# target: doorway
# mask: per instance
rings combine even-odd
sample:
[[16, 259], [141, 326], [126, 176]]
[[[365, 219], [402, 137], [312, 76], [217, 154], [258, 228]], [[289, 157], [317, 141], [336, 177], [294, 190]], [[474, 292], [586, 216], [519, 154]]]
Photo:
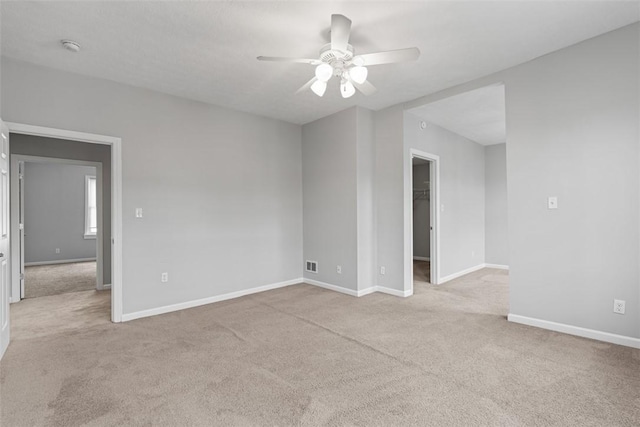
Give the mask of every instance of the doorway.
[[13, 204], [13, 217], [17, 223], [15, 260], [20, 284], [19, 294], [20, 300], [92, 290], [101, 291], [105, 289], [104, 282], [102, 184], [102, 163], [96, 162], [12, 154], [11, 158], [12, 186], [18, 202]]
[[[106, 158], [99, 162], [109, 165], [102, 168], [103, 182], [110, 184], [110, 192], [97, 197], [104, 203], [104, 209], [98, 210], [110, 213], [110, 218], [104, 218], [102, 225], [105, 237], [97, 248], [105, 253], [102, 273], [97, 263], [96, 274], [104, 277], [95, 284], [102, 283], [105, 288], [112, 288], [107, 303], [111, 306], [110, 315], [107, 313], [107, 321], [121, 322], [123, 305], [122, 296], [122, 195], [121, 138], [107, 136], [7, 122], [12, 141], [21, 137], [30, 137], [33, 141], [25, 145], [25, 151], [13, 154], [39, 156], [53, 158], [61, 157], [61, 144], [68, 148], [75, 145], [77, 149], [72, 151], [78, 156], [84, 155], [93, 148], [103, 150], [99, 147], [106, 149]], [[11, 256], [11, 281], [10, 294], [12, 303], [20, 301], [21, 291], [19, 257]], [[12, 214], [11, 225], [12, 236], [19, 236], [19, 222], [16, 216]], [[11, 203], [13, 214], [16, 208], [17, 186], [12, 185]], [[19, 239], [11, 238], [12, 255], [18, 252]], [[37, 155], [32, 152], [37, 144], [41, 150]], [[78, 158], [65, 152], [64, 157], [79, 160]], [[101, 191], [102, 186], [98, 184], [96, 192]], [[63, 295], [76, 295], [80, 293], [68, 293]], [[98, 234], [95, 241], [102, 237]], [[99, 172], [95, 177], [102, 176]]]
[[413, 277], [414, 285], [422, 283], [431, 283], [430, 269], [431, 237], [432, 226], [430, 221], [431, 217], [430, 208], [431, 197], [430, 176], [430, 161], [424, 159], [419, 157], [413, 157], [412, 162], [412, 178], [413, 190], [412, 194], [413, 210], [413, 264], [414, 270]]
[[409, 280], [411, 293], [415, 292], [415, 286], [430, 284], [438, 284], [439, 264], [439, 212], [437, 208], [439, 204], [439, 156], [411, 148], [409, 159], [409, 181], [411, 189], [410, 196], [411, 209], [407, 209], [410, 215], [408, 222], [410, 226], [409, 237], [409, 250], [410, 256], [407, 260], [410, 266], [407, 270], [410, 274]]
[[[414, 261], [414, 256], [424, 256], [414, 241], [419, 236], [410, 228], [416, 226], [412, 215], [421, 208], [414, 205], [412, 198], [414, 188], [424, 184], [424, 180], [412, 180], [415, 157], [431, 160], [429, 153], [436, 153], [440, 160], [428, 164], [440, 164], [442, 176], [440, 192], [431, 188], [429, 213], [441, 215], [442, 220], [441, 229], [434, 227], [436, 242], [439, 234], [443, 242], [441, 251], [436, 251], [437, 259], [430, 255], [431, 283], [440, 285], [468, 275], [487, 268], [508, 270], [506, 142], [505, 90], [503, 84], [498, 83], [438, 99], [408, 108], [404, 113], [405, 179], [405, 271], [409, 270]], [[410, 286], [413, 278], [413, 271], [410, 277], [405, 276], [405, 290]], [[500, 287], [503, 280], [502, 276], [496, 282], [496, 290]], [[436, 265], [438, 274], [433, 278], [433, 270]], [[443, 196], [441, 200], [433, 202], [439, 195]], [[428, 153], [421, 153], [415, 150], [423, 150]], [[415, 198], [423, 195], [415, 193]]]

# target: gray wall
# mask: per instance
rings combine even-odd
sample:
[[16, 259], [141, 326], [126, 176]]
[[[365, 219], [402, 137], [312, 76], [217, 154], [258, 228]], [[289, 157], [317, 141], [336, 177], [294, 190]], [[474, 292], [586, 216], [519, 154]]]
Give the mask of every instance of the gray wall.
[[[318, 261], [318, 274], [304, 272], [304, 277], [357, 291], [358, 242], [357, 237], [357, 107], [346, 110], [302, 126], [302, 146], [304, 250], [304, 259]], [[337, 265], [342, 266], [342, 275], [336, 272]]]
[[[409, 162], [409, 150], [413, 148], [439, 156], [440, 175], [439, 194], [441, 207], [439, 212], [440, 230], [439, 276], [442, 278], [484, 263], [485, 226], [484, 161], [484, 146], [428, 122], [425, 130], [420, 127], [421, 119], [409, 113], [405, 113], [404, 128], [404, 151], [407, 166]], [[409, 170], [406, 166], [405, 171], [407, 183], [409, 178]]]
[[506, 161], [506, 144], [498, 144], [485, 147], [485, 206], [486, 210], [485, 219], [485, 263], [509, 266], [508, 230], [508, 207]]
[[[404, 223], [403, 208], [404, 204], [403, 189], [403, 115], [402, 106], [395, 106], [375, 112], [375, 121], [375, 185], [377, 266], [376, 271], [378, 286], [399, 290], [403, 290], [404, 270]], [[386, 271], [384, 275], [379, 270], [384, 266]]]
[[375, 161], [374, 138], [374, 115], [372, 111], [357, 106], [356, 110], [357, 130], [357, 196], [358, 200], [357, 207], [358, 234], [357, 238], [358, 244], [358, 289], [360, 290], [376, 286], [375, 261], [376, 253], [375, 208]]
[[102, 197], [103, 219], [103, 281], [106, 285], [111, 283], [111, 183], [111, 153], [109, 145], [89, 144], [72, 141], [18, 134], [11, 134], [10, 149], [11, 155], [16, 154], [97, 162], [102, 164]]
[[[4, 59], [2, 63], [3, 119], [10, 121], [122, 137], [123, 175], [123, 274], [124, 314], [224, 294], [301, 277], [302, 231], [301, 130], [299, 126], [116, 83]], [[144, 208], [144, 218], [136, 219], [134, 213], [136, 207]], [[169, 272], [169, 283], [160, 283], [161, 272]]]
[[[96, 175], [96, 168], [76, 165], [35, 163], [25, 162], [24, 174], [25, 252], [25, 262], [43, 262], [75, 259], [96, 258], [96, 239], [85, 239], [85, 175]], [[56, 248], [60, 248], [60, 253], [55, 253]]]
[[[506, 89], [509, 262], [510, 270], [510, 312], [514, 314], [627, 336], [640, 337], [639, 212], [640, 191], [639, 126], [640, 25], [636, 23], [558, 51], [510, 69], [406, 103], [403, 108], [411, 108], [481, 87], [502, 82]], [[613, 314], [613, 299], [626, 300], [626, 315]], [[559, 197], [559, 210], [547, 210], [547, 199], [550, 195]], [[396, 234], [400, 230], [387, 230]]]
[[[507, 131], [509, 148], [507, 152], [511, 283], [511, 313], [630, 336], [640, 337], [638, 227], [639, 161], [639, 26], [635, 24], [551, 54], [509, 71], [507, 82]], [[615, 314], [612, 310], [613, 298], [626, 300], [626, 316]], [[559, 197], [559, 210], [547, 210], [547, 196]]]
[[[430, 258], [430, 194], [423, 194], [419, 197], [413, 196], [413, 253], [414, 257]], [[430, 176], [430, 166], [427, 162], [426, 164], [413, 164], [413, 189], [418, 190], [424, 190], [429, 188]]]
[[[354, 107], [302, 126], [303, 191], [304, 259], [318, 261], [318, 274], [306, 272], [304, 277], [355, 291], [370, 288], [376, 285], [375, 271], [375, 259], [374, 164], [375, 160], [374, 143], [374, 116], [372, 111], [359, 107]], [[341, 265], [341, 274], [337, 273], [337, 265]]]

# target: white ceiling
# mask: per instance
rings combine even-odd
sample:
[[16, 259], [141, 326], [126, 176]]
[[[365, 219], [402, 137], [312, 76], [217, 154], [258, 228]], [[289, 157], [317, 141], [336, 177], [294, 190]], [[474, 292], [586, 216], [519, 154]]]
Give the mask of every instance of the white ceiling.
[[[593, 1], [355, 2], [296, 2], [292, 1], [216, 2], [112, 2], [88, 1], [53, 2], [1, 1], [2, 55], [55, 68], [108, 79], [300, 124], [306, 123], [357, 104], [375, 110], [406, 101], [515, 65], [639, 20], [638, 2]], [[320, 47], [327, 41], [331, 13], [342, 13], [353, 20], [351, 43], [358, 53], [418, 46], [423, 55], [417, 62], [371, 67], [369, 79], [380, 91], [369, 98], [358, 94], [347, 100], [341, 98], [334, 78], [323, 98], [318, 98], [310, 91], [296, 95], [295, 91], [314, 75], [310, 65], [258, 62], [257, 55], [316, 57]], [[82, 44], [82, 52], [75, 55], [60, 48], [59, 39], [71, 38]]]
[[410, 112], [425, 120], [484, 145], [498, 144], [506, 142], [505, 92], [503, 84], [485, 87], [447, 98], [410, 110]]

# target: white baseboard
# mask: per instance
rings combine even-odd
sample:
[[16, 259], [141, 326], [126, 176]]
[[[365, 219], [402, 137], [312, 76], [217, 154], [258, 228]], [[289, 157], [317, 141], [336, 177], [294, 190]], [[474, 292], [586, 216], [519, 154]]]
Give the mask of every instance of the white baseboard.
[[395, 296], [402, 297], [408, 297], [414, 294], [412, 290], [398, 290], [380, 286], [377, 286], [375, 291]]
[[[358, 297], [370, 294], [370, 293], [379, 292], [401, 297], [407, 297], [413, 294], [411, 291], [401, 291], [389, 288], [376, 286], [357, 291], [339, 286], [307, 278], [298, 278], [291, 280], [258, 287], [226, 294], [161, 307], [130, 313], [123, 313], [122, 318], [123, 322], [195, 307], [236, 298], [265, 291], [284, 287], [302, 283], [305, 283], [352, 296]], [[112, 285], [104, 285], [106, 289]]]
[[443, 277], [439, 279], [438, 284], [442, 284], [468, 274], [479, 270], [486, 267], [484, 263], [466, 269], [450, 275]]
[[377, 287], [373, 286], [372, 287], [366, 288], [358, 291], [358, 297], [364, 296], [369, 294], [377, 292]]
[[360, 297], [373, 293], [378, 292], [384, 293], [400, 297], [407, 297], [412, 295], [413, 291], [404, 291], [378, 286], [374, 286], [356, 291], [347, 288], [318, 281], [312, 279], [304, 278], [305, 283], [324, 288], [330, 290], [346, 294], [351, 296]]
[[483, 265], [487, 268], [500, 269], [505, 270], [509, 270], [509, 266], [508, 265], [494, 264], [486, 263]]
[[443, 284], [447, 282], [468, 274], [479, 270], [485, 268], [491, 268], [498, 269], [509, 270], [509, 265], [489, 264], [483, 263], [444, 277], [439, 280], [438, 284]]
[[[352, 296], [361, 296], [364, 294], [360, 294], [359, 295], [359, 291], [354, 290], [335, 285], [307, 278], [304, 278], [303, 281], [308, 284], [320, 287], [334, 291], [346, 294]], [[360, 292], [367, 291], [371, 288], [360, 291]], [[366, 292], [369, 293], [371, 292]]]
[[600, 331], [564, 324], [533, 318], [512, 314], [508, 314], [508, 321], [549, 330], [582, 337], [606, 342], [629, 347], [640, 349], [640, 338], [631, 337]]
[[106, 290], [111, 289], [111, 284], [103, 284], [101, 289], [97, 289], [100, 290]]
[[302, 277], [290, 280], [238, 291], [216, 296], [175, 304], [136, 312], [130, 313], [122, 313], [122, 322], [172, 312], [227, 300], [261, 292], [301, 283], [303, 282]]
[[429, 257], [413, 256], [413, 260], [426, 261], [430, 261], [430, 258]]
[[25, 262], [24, 265], [25, 267], [28, 266], [49, 265], [58, 264], [74, 263], [83, 262], [96, 261], [96, 260], [95, 256], [94, 258], [81, 258], [75, 259], [55, 260], [51, 261], [29, 262]]

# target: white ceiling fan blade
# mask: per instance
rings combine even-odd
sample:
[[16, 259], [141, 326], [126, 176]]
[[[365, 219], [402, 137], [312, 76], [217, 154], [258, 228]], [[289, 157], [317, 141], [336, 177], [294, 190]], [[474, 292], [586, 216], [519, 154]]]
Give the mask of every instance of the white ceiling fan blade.
[[303, 63], [313, 65], [318, 65], [323, 62], [317, 59], [294, 58], [282, 57], [278, 57], [258, 56], [257, 59], [261, 61], [285, 62], [298, 63]]
[[311, 85], [317, 81], [318, 79], [315, 77], [314, 77], [296, 91], [296, 94], [298, 94], [305, 91], [310, 89]]
[[343, 52], [347, 52], [347, 47], [350, 35], [351, 20], [343, 15], [337, 14], [333, 14], [331, 17], [331, 50], [337, 50]]
[[366, 80], [362, 83], [358, 83], [352, 80], [351, 79], [352, 84], [361, 92], [365, 95], [368, 96], [373, 94], [377, 92], [377, 88], [368, 81]]
[[365, 66], [385, 64], [417, 60], [420, 55], [419, 49], [415, 47], [409, 48], [359, 55], [353, 58], [352, 62], [358, 65]]

